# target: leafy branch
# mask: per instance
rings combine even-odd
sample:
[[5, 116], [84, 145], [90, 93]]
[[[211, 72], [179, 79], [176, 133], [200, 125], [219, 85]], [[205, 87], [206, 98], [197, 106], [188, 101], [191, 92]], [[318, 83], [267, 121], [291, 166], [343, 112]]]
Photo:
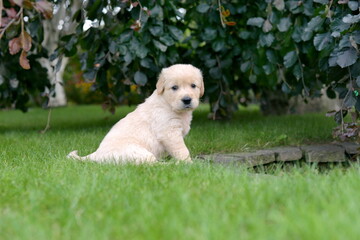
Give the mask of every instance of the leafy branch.
[[[11, 19], [3, 28], [0, 33], [0, 41], [4, 35], [9, 28], [14, 24], [16, 24], [20, 21], [21, 26], [20, 35], [17, 37], [11, 39], [8, 44], [9, 52], [12, 56], [22, 51], [19, 58], [19, 63], [22, 68], [27, 70], [30, 69], [30, 64], [27, 58], [28, 53], [31, 49], [32, 45], [32, 39], [29, 33], [25, 30], [24, 17], [24, 7], [30, 9], [34, 9], [43, 15], [47, 19], [52, 18], [52, 5], [45, 0], [41, 0], [34, 3], [29, 0], [13, 0], [14, 4], [16, 4], [19, 8], [19, 9], [15, 16], [13, 13], [16, 12], [15, 8], [5, 9], [7, 13], [7, 18]], [[0, 28], [3, 20], [2, 16], [3, 4], [3, 0], [0, 0], [0, 14], [1, 12], [0, 21]]]

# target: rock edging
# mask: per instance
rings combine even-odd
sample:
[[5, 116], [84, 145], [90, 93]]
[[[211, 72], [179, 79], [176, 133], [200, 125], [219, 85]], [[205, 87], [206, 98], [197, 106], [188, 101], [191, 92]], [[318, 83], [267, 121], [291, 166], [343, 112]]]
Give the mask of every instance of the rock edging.
[[360, 145], [355, 143], [345, 142], [337, 143], [315, 145], [310, 145], [295, 147], [280, 147], [250, 152], [221, 154], [203, 155], [197, 156], [201, 159], [209, 160], [215, 163], [224, 164], [253, 166], [257, 166], [275, 162], [283, 162], [298, 161], [303, 159], [307, 162], [311, 163], [338, 162], [344, 162], [352, 158], [360, 153]]

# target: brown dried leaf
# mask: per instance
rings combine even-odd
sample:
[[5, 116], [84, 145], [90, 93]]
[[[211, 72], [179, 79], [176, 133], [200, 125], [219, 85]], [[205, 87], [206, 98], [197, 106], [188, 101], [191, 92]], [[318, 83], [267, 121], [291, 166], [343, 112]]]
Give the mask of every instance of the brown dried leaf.
[[4, 8], [4, 9], [6, 13], [9, 18], [15, 18], [17, 14], [16, 10], [13, 8]]
[[236, 22], [232, 21], [227, 21], [224, 23], [228, 26], [235, 26], [236, 24]]
[[53, 14], [53, 8], [52, 4], [45, 0], [35, 1], [35, 8], [38, 12], [42, 13], [43, 16], [47, 19], [48, 19], [52, 18]]
[[23, 6], [28, 9], [33, 9], [33, 7], [34, 7], [32, 2], [29, 0], [24, 0], [23, 2]]
[[2, 17], [2, 20], [0, 28], [1, 27], [3, 27], [7, 26], [11, 20], [9, 17]]
[[30, 69], [29, 59], [28, 61], [27, 56], [27, 52], [23, 50], [21, 53], [19, 60], [19, 62], [22, 68], [27, 70]]
[[12, 55], [16, 54], [20, 51], [21, 47], [21, 42], [20, 37], [16, 37], [18, 38], [13, 38], [13, 39], [9, 41], [9, 53]]
[[137, 21], [131, 25], [130, 28], [134, 30], [135, 31], [139, 31], [141, 28], [141, 22], [139, 20], [135, 20]]
[[265, 21], [262, 27], [263, 32], [267, 33], [271, 31], [273, 27], [270, 21], [268, 19], [266, 20]]
[[326, 113], [326, 117], [330, 117], [335, 116], [335, 114], [338, 112], [335, 110], [331, 110], [333, 111], [329, 111]]
[[21, 34], [21, 45], [24, 51], [28, 52], [29, 51], [30, 51], [32, 44], [32, 39], [30, 35], [25, 31]]
[[19, 6], [22, 7], [23, 3], [23, 0], [10, 0], [10, 2]]

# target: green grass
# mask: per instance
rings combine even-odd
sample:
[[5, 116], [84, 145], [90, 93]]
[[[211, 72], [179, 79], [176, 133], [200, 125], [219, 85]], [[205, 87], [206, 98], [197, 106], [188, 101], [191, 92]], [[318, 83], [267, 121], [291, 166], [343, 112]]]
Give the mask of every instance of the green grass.
[[[51, 130], [44, 134], [38, 133], [46, 124], [47, 112], [40, 109], [32, 109], [28, 114], [12, 111], [0, 113], [0, 239], [190, 239], [357, 239], [360, 234], [360, 216], [358, 212], [360, 197], [359, 185], [360, 169], [357, 165], [346, 169], [334, 166], [325, 172], [320, 172], [314, 165], [298, 164], [286, 170], [277, 165], [268, 174], [255, 172], [250, 169], [232, 168], [199, 161], [189, 165], [184, 164], [146, 165], [140, 166], [84, 163], [66, 159], [66, 153], [77, 148], [84, 155], [94, 150], [111, 126], [131, 109], [123, 107], [113, 116], [103, 112], [97, 105], [55, 109], [52, 114]], [[243, 109], [229, 122], [214, 122], [206, 120], [207, 112], [203, 106], [195, 114], [192, 129], [186, 141], [193, 156], [203, 153], [240, 151], [282, 145], [296, 145], [331, 141], [331, 129], [335, 124], [321, 114], [314, 114], [301, 116], [261, 117], [256, 108]]]

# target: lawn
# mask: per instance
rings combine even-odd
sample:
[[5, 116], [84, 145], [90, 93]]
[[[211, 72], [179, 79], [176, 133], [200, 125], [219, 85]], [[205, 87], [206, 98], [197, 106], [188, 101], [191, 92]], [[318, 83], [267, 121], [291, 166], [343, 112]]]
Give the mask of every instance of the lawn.
[[[348, 168], [334, 166], [325, 172], [320, 172], [315, 165], [299, 164], [285, 170], [281, 165], [274, 166], [272, 171], [256, 172], [252, 169], [226, 167], [196, 160], [194, 164], [165, 164], [140, 166], [84, 163], [66, 159], [66, 154], [77, 148], [81, 154], [87, 154], [94, 150], [111, 126], [133, 108], [122, 107], [113, 115], [103, 112], [99, 106], [74, 106], [52, 110], [51, 130], [44, 134], [38, 133], [46, 125], [47, 111], [32, 108], [26, 115], [16, 111], [0, 111], [0, 239], [170, 239], [357, 239], [360, 234], [360, 215], [358, 211], [360, 199], [360, 169], [356, 164]], [[282, 145], [298, 145], [332, 141], [331, 129], [334, 125], [333, 120], [325, 118], [323, 114], [311, 114], [300, 116], [262, 117], [256, 107], [241, 110], [230, 122], [215, 122], [207, 120], [207, 108], [203, 106], [195, 113], [192, 129], [185, 141], [193, 156], [204, 153], [244, 151]]]

